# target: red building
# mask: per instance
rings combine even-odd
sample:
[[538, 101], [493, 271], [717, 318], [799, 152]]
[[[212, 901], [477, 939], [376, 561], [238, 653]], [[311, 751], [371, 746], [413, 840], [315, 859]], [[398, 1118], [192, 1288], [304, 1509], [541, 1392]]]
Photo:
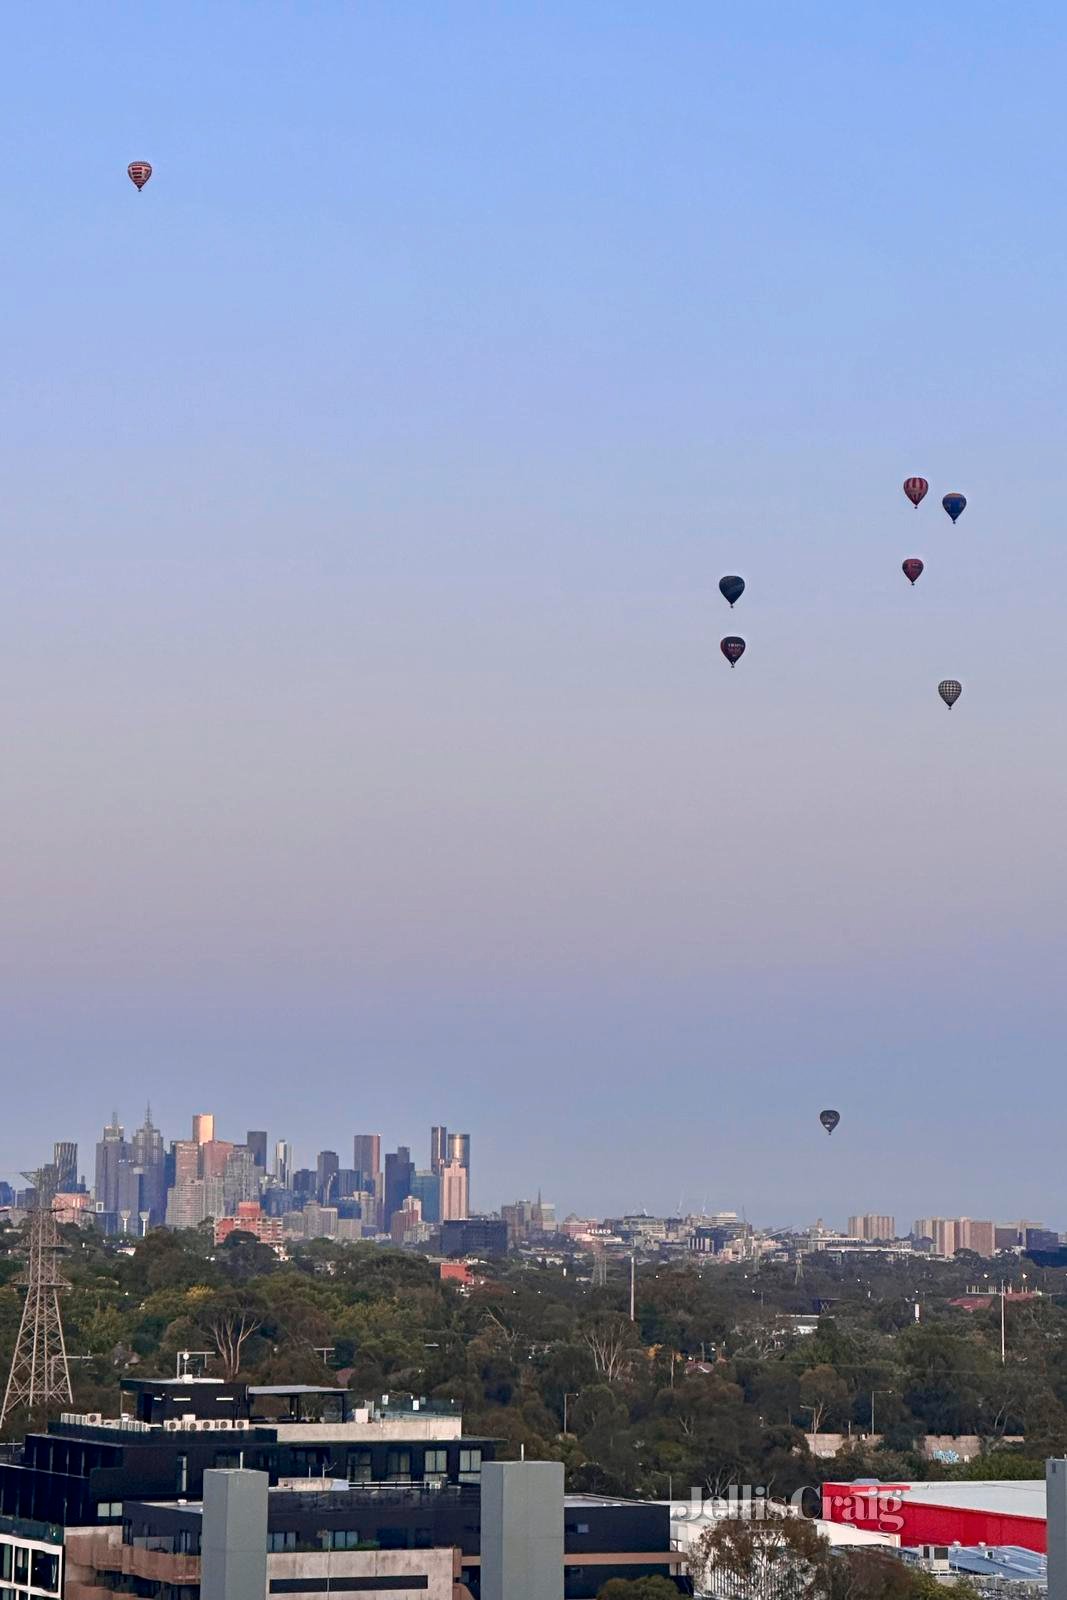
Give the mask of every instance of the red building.
[[999, 1480], [943, 1483], [929, 1482], [860, 1482], [824, 1482], [822, 1518], [839, 1523], [849, 1523], [866, 1530], [897, 1534], [903, 1546], [938, 1545], [1014, 1545], [1042, 1553], [1046, 1553], [1046, 1492], [1044, 1480]]
[[257, 1201], [239, 1202], [236, 1216], [220, 1218], [216, 1221], [214, 1235], [216, 1245], [220, 1244], [235, 1231], [251, 1234], [262, 1243], [281, 1244], [284, 1239], [282, 1218], [266, 1217]]

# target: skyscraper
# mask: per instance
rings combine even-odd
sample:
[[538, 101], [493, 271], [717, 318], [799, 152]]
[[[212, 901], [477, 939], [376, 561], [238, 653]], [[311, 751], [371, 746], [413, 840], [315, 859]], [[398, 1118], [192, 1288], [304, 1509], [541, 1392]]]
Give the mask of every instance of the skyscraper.
[[459, 1161], [453, 1159], [446, 1164], [440, 1176], [440, 1218], [442, 1222], [467, 1219], [469, 1213], [469, 1200], [468, 1171]]
[[274, 1175], [280, 1187], [287, 1189], [291, 1188], [294, 1167], [293, 1146], [285, 1140], [278, 1140], [275, 1147], [275, 1154]]
[[96, 1177], [94, 1193], [97, 1209], [109, 1214], [118, 1212], [120, 1172], [120, 1164], [128, 1159], [128, 1147], [125, 1140], [124, 1129], [118, 1122], [117, 1112], [115, 1112], [111, 1123], [104, 1128], [102, 1138], [96, 1145]]
[[162, 1132], [152, 1124], [150, 1105], [146, 1110], [143, 1127], [135, 1131], [130, 1142], [131, 1161], [141, 1172], [141, 1209], [149, 1213], [149, 1226], [158, 1226], [164, 1221], [166, 1200], [165, 1155]]
[[199, 1146], [214, 1140], [214, 1114], [208, 1113], [201, 1113], [193, 1115], [192, 1126], [192, 1139]]
[[470, 1135], [465, 1133], [453, 1133], [447, 1136], [447, 1158], [458, 1162], [469, 1170], [470, 1162]]
[[360, 1175], [359, 1188], [370, 1191], [376, 1191], [381, 1172], [381, 1138], [379, 1134], [355, 1134], [354, 1139], [354, 1150], [353, 1169]]
[[57, 1193], [70, 1193], [78, 1187], [78, 1147], [76, 1142], [61, 1141], [54, 1144], [53, 1162], [57, 1173]]
[[453, 1133], [448, 1135], [447, 1146], [449, 1162], [457, 1162], [465, 1169], [467, 1176], [467, 1183], [464, 1216], [469, 1213], [470, 1185], [470, 1135], [466, 1133]]
[[441, 1179], [440, 1172], [431, 1171], [416, 1171], [413, 1179], [411, 1193], [413, 1197], [421, 1203], [421, 1217], [426, 1223], [437, 1224], [441, 1219]]
[[320, 1204], [330, 1206], [336, 1198], [334, 1192], [339, 1166], [339, 1160], [336, 1152], [329, 1150], [319, 1151], [317, 1159], [316, 1176], [316, 1190]]
[[266, 1131], [251, 1130], [246, 1133], [246, 1146], [252, 1152], [254, 1163], [262, 1172], [266, 1173], [267, 1161], [267, 1147], [268, 1139]]
[[[442, 1126], [431, 1126], [430, 1169], [432, 1173], [439, 1174], [448, 1159], [448, 1140], [447, 1127]], [[427, 1217], [427, 1220], [436, 1220]]]
[[410, 1148], [400, 1146], [395, 1153], [387, 1153], [385, 1161], [384, 1201], [382, 1223], [383, 1229], [389, 1229], [393, 1212], [399, 1209], [411, 1192], [415, 1169], [410, 1157]]

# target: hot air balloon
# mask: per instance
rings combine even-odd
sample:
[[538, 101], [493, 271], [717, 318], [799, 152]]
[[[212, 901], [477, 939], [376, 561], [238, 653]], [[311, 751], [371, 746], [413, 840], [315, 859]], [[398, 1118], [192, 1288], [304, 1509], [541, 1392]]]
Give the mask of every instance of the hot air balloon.
[[954, 492], [944, 495], [942, 502], [943, 507], [952, 520], [954, 524], [967, 505], [966, 498], [960, 493]]
[[929, 486], [927, 480], [921, 477], [909, 477], [904, 482], [903, 488], [905, 493], [916, 509], [927, 493]]
[[833, 1132], [840, 1121], [840, 1113], [834, 1109], [825, 1109], [820, 1114], [819, 1120], [829, 1135]]
[[948, 708], [951, 709], [962, 693], [962, 685], [956, 680], [943, 680], [938, 686], [938, 693]]
[[128, 165], [128, 175], [140, 193], [152, 174], [152, 168], [150, 163], [142, 161], [134, 161]]
[[924, 564], [922, 560], [918, 558], [907, 558], [902, 564], [902, 570], [909, 580], [910, 584], [913, 586], [918, 578], [922, 573], [924, 569]]
[[721, 579], [719, 585], [720, 591], [731, 607], [741, 596], [745, 589], [745, 583], [743, 579], [734, 575], [728, 575]]
[[733, 668], [744, 653], [746, 646], [745, 642], [742, 638], [735, 636], [727, 636], [721, 640], [720, 649]]

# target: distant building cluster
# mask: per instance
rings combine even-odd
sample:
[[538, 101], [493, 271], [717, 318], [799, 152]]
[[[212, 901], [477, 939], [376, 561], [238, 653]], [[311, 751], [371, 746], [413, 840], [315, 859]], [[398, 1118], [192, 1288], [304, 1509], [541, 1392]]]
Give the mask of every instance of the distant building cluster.
[[[93, 1225], [108, 1235], [140, 1237], [152, 1228], [194, 1229], [212, 1223], [216, 1244], [239, 1232], [280, 1249], [289, 1241], [325, 1238], [352, 1241], [368, 1238], [412, 1246], [439, 1247], [446, 1254], [499, 1254], [555, 1231], [554, 1207], [540, 1199], [516, 1201], [491, 1217], [471, 1214], [471, 1139], [440, 1124], [430, 1129], [428, 1166], [418, 1168], [408, 1145], [384, 1154], [378, 1133], [355, 1133], [348, 1167], [337, 1150], [319, 1150], [314, 1166], [297, 1166], [292, 1143], [281, 1138], [271, 1147], [265, 1130], [249, 1130], [240, 1142], [219, 1137], [214, 1114], [206, 1112], [192, 1116], [190, 1137], [166, 1142], [147, 1109], [143, 1125], [129, 1136], [115, 1112], [96, 1146], [93, 1184], [78, 1175], [78, 1146], [69, 1140], [55, 1143], [52, 1162], [37, 1173], [38, 1184], [51, 1195], [58, 1222]], [[0, 1182], [0, 1208], [25, 1211], [34, 1204], [35, 1186], [20, 1191]]]

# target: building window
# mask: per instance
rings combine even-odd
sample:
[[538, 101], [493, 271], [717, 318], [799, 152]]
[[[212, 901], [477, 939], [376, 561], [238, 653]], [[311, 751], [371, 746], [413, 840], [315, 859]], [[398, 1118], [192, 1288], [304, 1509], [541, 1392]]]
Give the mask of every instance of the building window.
[[348, 1480], [350, 1484], [363, 1483], [372, 1481], [372, 1459], [370, 1450], [350, 1451], [348, 1458]]
[[295, 1530], [287, 1530], [283, 1531], [272, 1531], [268, 1533], [267, 1542], [268, 1552], [295, 1551], [297, 1538]]
[[480, 1478], [482, 1455], [480, 1448], [471, 1448], [469, 1449], [461, 1449], [459, 1458], [460, 1468], [459, 1474], [460, 1480], [465, 1482], [478, 1481]]
[[32, 1555], [31, 1586], [58, 1594], [59, 1587], [59, 1559], [57, 1555], [42, 1551], [34, 1551]]
[[443, 1449], [427, 1449], [424, 1454], [424, 1478], [441, 1477], [447, 1476], [447, 1451]]
[[98, 1519], [122, 1519], [122, 1502], [98, 1502], [96, 1510]]
[[176, 1457], [176, 1493], [180, 1496], [185, 1496], [188, 1485], [188, 1458], [186, 1454], [181, 1454]]
[[214, 1464], [216, 1469], [228, 1470], [238, 1468], [240, 1464], [240, 1453], [233, 1451], [215, 1451]]
[[10, 1543], [0, 1544], [0, 1578], [10, 1579], [12, 1575], [13, 1547]]
[[29, 1550], [24, 1547], [16, 1547], [14, 1558], [14, 1579], [17, 1584], [24, 1584], [29, 1582]]
[[390, 1449], [387, 1458], [387, 1477], [391, 1479], [409, 1481], [411, 1473], [411, 1453], [409, 1449]]

